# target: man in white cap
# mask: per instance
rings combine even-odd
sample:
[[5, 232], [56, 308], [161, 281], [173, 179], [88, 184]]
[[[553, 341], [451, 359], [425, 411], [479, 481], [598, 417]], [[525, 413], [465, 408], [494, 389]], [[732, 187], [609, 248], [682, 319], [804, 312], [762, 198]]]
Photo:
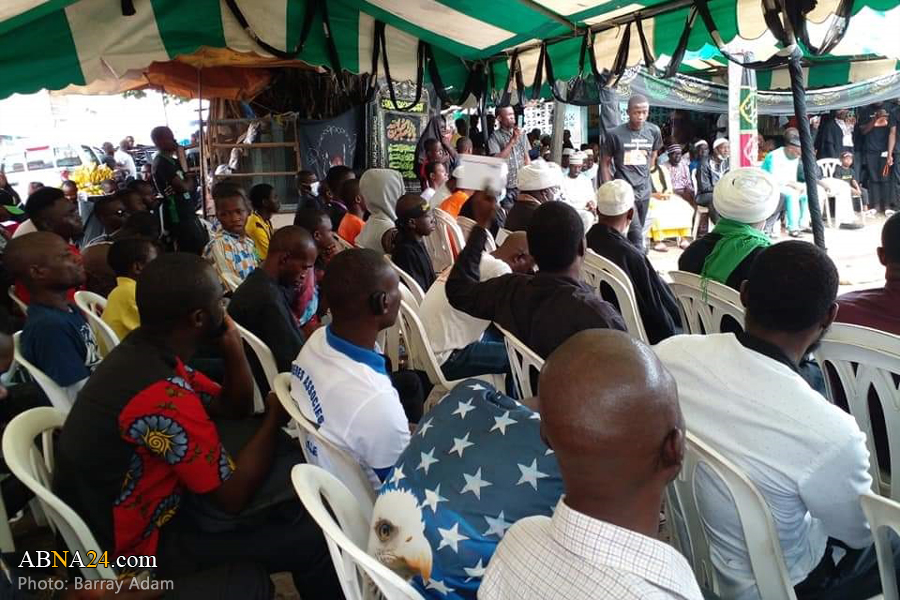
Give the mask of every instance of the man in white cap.
[[779, 186], [772, 175], [756, 167], [742, 167], [729, 172], [716, 185], [713, 192], [713, 204], [720, 217], [713, 231], [693, 242], [680, 257], [678, 265], [680, 270], [699, 274], [707, 278], [737, 289], [747, 277], [754, 260], [759, 253], [772, 243], [762, 230], [768, 216], [774, 212], [779, 202]]
[[[788, 231], [792, 237], [799, 237], [801, 225], [807, 209], [807, 198], [805, 185], [798, 177], [801, 153], [799, 132], [794, 128], [787, 128], [784, 134], [784, 146], [768, 153], [761, 166], [762, 169], [772, 174], [779, 187], [780, 193], [783, 197]], [[774, 221], [767, 224], [766, 231], [771, 232]]]
[[695, 200], [698, 205], [710, 209], [710, 218], [713, 223], [718, 219], [713, 206], [713, 189], [716, 184], [729, 170], [729, 143], [727, 138], [719, 138], [714, 141], [711, 156], [705, 157], [701, 156], [697, 170], [697, 187]]
[[582, 170], [584, 176], [588, 178], [591, 182], [593, 190], [597, 190], [597, 177], [599, 169], [593, 149], [589, 147], [585, 147], [581, 151], [584, 156], [584, 164]]
[[564, 175], [568, 172], [571, 157], [575, 152], [574, 148], [568, 147], [570, 148], [563, 148], [561, 160], [560, 165], [562, 171]]
[[519, 192], [514, 204], [507, 215], [504, 227], [511, 231], [527, 231], [533, 212], [543, 203], [554, 200], [560, 185], [560, 174], [559, 169], [552, 165], [543, 161], [535, 161], [535, 162], [519, 169], [518, 176]]
[[568, 171], [563, 178], [562, 183], [562, 190], [565, 200], [579, 211], [584, 210], [592, 211], [595, 195], [593, 187], [590, 180], [583, 171], [583, 167], [585, 160], [585, 155], [581, 152], [576, 152], [570, 156]]
[[680, 332], [681, 320], [677, 301], [665, 282], [661, 279], [647, 257], [626, 239], [627, 232], [634, 215], [634, 191], [626, 181], [614, 180], [605, 183], [598, 189], [596, 199], [598, 222], [588, 231], [586, 239], [589, 248], [618, 266], [627, 274], [633, 285], [637, 303], [637, 307], [650, 343], [654, 344]]

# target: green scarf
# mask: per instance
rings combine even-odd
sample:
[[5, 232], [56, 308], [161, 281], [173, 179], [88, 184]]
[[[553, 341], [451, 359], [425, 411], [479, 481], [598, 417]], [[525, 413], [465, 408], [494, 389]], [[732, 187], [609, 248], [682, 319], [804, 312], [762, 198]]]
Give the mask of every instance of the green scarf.
[[712, 232], [721, 234], [721, 238], [716, 244], [712, 252], [707, 256], [700, 276], [705, 280], [712, 280], [727, 285], [727, 279], [742, 261], [755, 249], [768, 247], [772, 243], [764, 232], [746, 224], [721, 217]]

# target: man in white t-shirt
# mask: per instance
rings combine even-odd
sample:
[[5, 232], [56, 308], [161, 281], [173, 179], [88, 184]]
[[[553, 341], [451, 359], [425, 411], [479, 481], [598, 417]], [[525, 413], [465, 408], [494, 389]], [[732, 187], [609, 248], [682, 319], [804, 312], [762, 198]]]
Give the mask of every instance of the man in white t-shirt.
[[[659, 358], [675, 378], [687, 429], [722, 453], [753, 482], [769, 506], [781, 544], [788, 573], [799, 598], [868, 598], [880, 592], [880, 579], [869, 526], [860, 506], [859, 496], [870, 491], [869, 457], [864, 436], [853, 417], [822, 398], [798, 373], [798, 363], [816, 345], [834, 321], [837, 311], [838, 271], [823, 250], [805, 242], [790, 241], [771, 246], [758, 255], [740, 292], [746, 311], [746, 333], [672, 337], [655, 347]], [[742, 599], [759, 597], [741, 527], [730, 496], [717, 477], [699, 475], [698, 491], [710, 531], [712, 561], [726, 583], [722, 596]]]
[[[487, 374], [508, 374], [510, 370], [507, 353], [502, 338], [488, 330], [491, 321], [476, 318], [455, 309], [449, 303], [445, 289], [448, 270], [429, 288], [419, 309], [419, 314], [431, 346], [441, 364], [444, 376], [450, 381]], [[485, 281], [511, 272], [528, 273], [533, 272], [534, 262], [528, 251], [526, 232], [513, 232], [493, 254], [483, 253], [480, 264], [480, 281]]]
[[[305, 416], [317, 423], [321, 434], [358, 461], [376, 490], [410, 440], [409, 424], [398, 394], [391, 382], [384, 357], [377, 351], [376, 340], [378, 333], [396, 322], [400, 302], [399, 279], [381, 255], [373, 250], [353, 249], [338, 253], [329, 264], [320, 288], [334, 318], [329, 326], [315, 331], [302, 348], [292, 367], [291, 394]], [[306, 442], [316, 464], [332, 472], [336, 468], [311, 437]]]

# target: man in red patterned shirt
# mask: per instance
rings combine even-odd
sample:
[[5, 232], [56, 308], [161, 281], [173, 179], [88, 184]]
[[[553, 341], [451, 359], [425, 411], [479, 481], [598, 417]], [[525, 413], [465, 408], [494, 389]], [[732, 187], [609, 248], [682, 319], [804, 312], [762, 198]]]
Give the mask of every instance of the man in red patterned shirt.
[[[281, 428], [288, 419], [274, 395], [268, 396], [266, 415], [252, 423], [253, 432], [232, 459], [219, 434], [234, 429], [234, 421], [251, 416], [253, 404], [252, 378], [240, 337], [222, 305], [222, 288], [212, 267], [196, 255], [177, 253], [162, 256], [147, 265], [137, 283], [136, 298], [142, 324], [105, 358], [79, 395], [61, 433], [54, 484], [55, 491], [82, 516], [109, 557], [156, 555], [158, 578], [175, 580], [176, 591], [189, 580], [208, 593], [228, 578], [227, 597], [242, 598], [266, 597], [271, 591], [266, 572], [291, 571], [304, 599], [341, 597], [321, 532], [297, 502], [283, 500], [293, 497], [283, 459], [292, 464], [303, 459], [281, 450]], [[224, 362], [224, 380], [221, 386], [186, 365], [201, 344], [216, 344]], [[217, 426], [212, 419], [231, 419]]]

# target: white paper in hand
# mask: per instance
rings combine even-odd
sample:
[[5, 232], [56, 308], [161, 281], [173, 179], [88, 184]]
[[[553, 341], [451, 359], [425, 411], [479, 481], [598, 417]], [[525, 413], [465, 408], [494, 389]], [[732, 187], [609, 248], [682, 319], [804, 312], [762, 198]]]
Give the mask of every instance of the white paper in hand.
[[481, 190], [489, 191], [499, 197], [506, 188], [508, 172], [507, 160], [488, 156], [472, 155], [460, 155], [461, 176], [457, 177], [457, 188], [476, 191]]

